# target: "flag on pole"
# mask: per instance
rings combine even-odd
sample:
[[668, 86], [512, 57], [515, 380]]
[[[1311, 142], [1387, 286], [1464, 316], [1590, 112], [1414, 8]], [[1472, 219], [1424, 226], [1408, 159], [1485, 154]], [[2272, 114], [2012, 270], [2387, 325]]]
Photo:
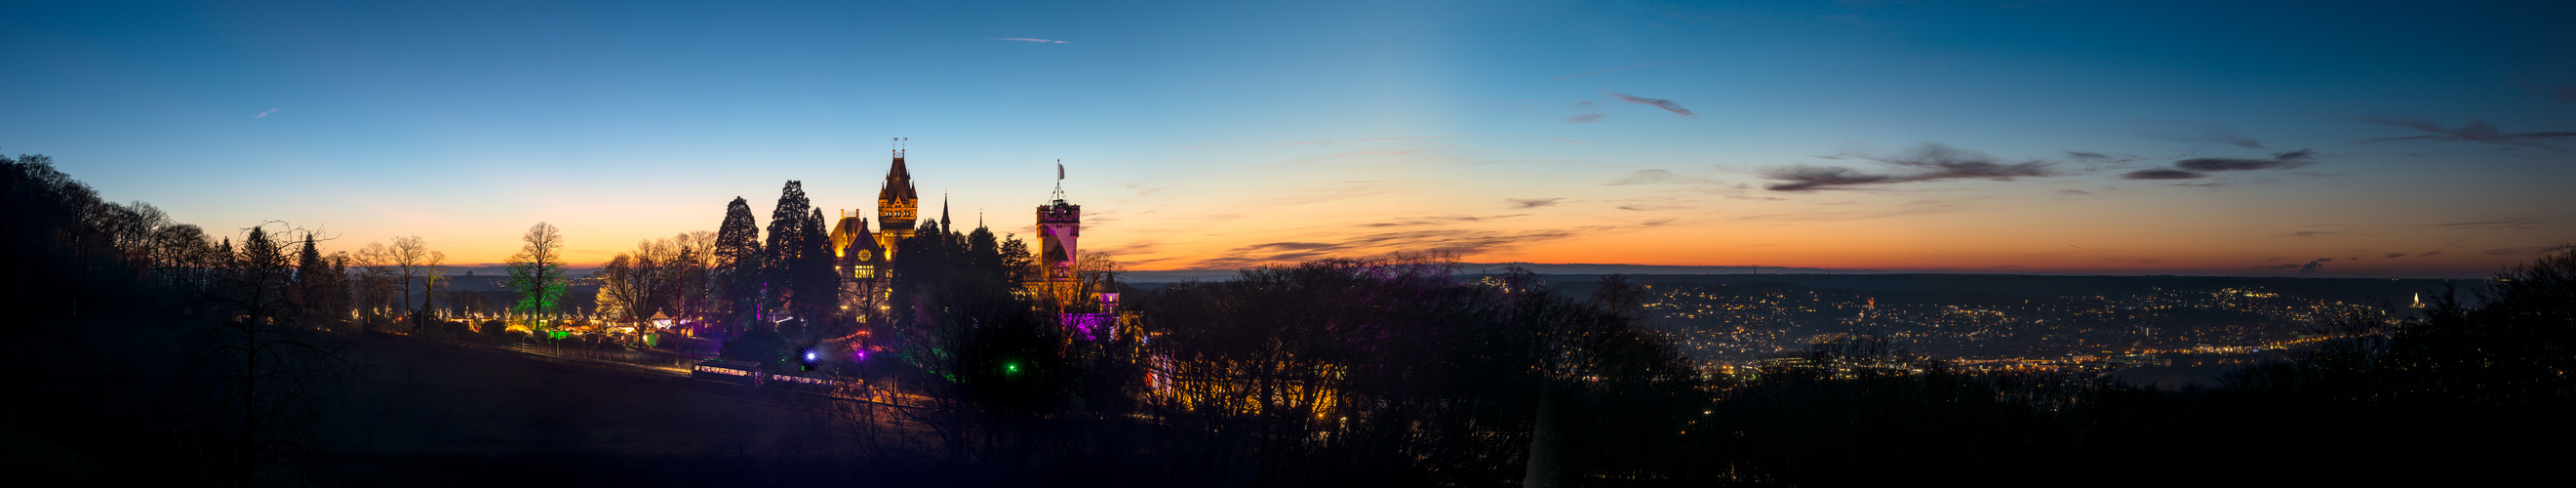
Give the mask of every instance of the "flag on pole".
[[1059, 160], [1058, 166], [1059, 172], [1059, 181], [1065, 178], [1065, 171], [1063, 166]]

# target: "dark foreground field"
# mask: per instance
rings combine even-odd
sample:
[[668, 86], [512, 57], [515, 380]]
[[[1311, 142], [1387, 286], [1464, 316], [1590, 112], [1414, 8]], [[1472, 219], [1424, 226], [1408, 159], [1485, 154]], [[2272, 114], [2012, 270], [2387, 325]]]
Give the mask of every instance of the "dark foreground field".
[[[345, 353], [354, 375], [320, 404], [313, 426], [305, 479], [325, 484], [360, 486], [443, 486], [575, 482], [581, 485], [720, 486], [883, 479], [892, 474], [832, 460], [814, 397], [617, 368], [553, 363], [512, 353], [456, 346], [401, 336], [369, 333]], [[186, 324], [147, 320], [118, 320], [67, 328], [20, 328], [50, 331], [41, 340], [16, 344], [16, 382], [0, 416], [1, 485], [46, 487], [27, 481], [127, 485], [160, 481], [193, 484], [188, 461], [173, 449], [164, 418]]]

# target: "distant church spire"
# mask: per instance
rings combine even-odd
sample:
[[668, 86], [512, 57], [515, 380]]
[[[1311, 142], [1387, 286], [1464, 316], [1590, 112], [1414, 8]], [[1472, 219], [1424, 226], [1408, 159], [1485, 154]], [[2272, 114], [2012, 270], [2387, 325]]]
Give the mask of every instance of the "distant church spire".
[[949, 216], [949, 199], [947, 194], [943, 191], [942, 212], [940, 222], [942, 228], [945, 229], [953, 228]]

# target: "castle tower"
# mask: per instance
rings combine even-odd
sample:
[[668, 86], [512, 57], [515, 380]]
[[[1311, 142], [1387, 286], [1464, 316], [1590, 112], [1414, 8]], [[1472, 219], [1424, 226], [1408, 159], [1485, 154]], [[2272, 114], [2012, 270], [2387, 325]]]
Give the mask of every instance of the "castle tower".
[[1078, 261], [1078, 246], [1081, 206], [1066, 203], [1061, 186], [1064, 170], [1059, 162], [1059, 181], [1050, 204], [1038, 206], [1036, 210], [1041, 248], [1039, 260], [1047, 281], [1071, 281], [1075, 279], [1074, 266]]
[[898, 149], [893, 152], [893, 160], [877, 201], [878, 213], [881, 230], [874, 235], [878, 247], [884, 249], [886, 259], [892, 259], [897, 250], [897, 241], [914, 235], [918, 205], [918, 195], [905, 164], [905, 150]]

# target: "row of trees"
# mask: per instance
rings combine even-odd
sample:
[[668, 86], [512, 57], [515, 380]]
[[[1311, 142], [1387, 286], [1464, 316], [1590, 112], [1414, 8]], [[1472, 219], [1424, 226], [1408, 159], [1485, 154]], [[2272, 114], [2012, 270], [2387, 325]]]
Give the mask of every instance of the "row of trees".
[[94, 189], [55, 169], [49, 156], [23, 155], [13, 158], [0, 155], [0, 215], [0, 258], [0, 300], [8, 300], [0, 315], [17, 320], [65, 318], [176, 302], [205, 285], [208, 271], [228, 253], [219, 251], [216, 239], [198, 226], [172, 221], [165, 212], [143, 202], [123, 204], [102, 200]]
[[[0, 228], [0, 281], [1, 316], [22, 320], [75, 317], [84, 314], [167, 310], [193, 305], [218, 282], [218, 273], [245, 252], [250, 232], [278, 225], [270, 222], [225, 235], [171, 219], [167, 213], [145, 202], [119, 203], [102, 200], [94, 189], [55, 169], [50, 158], [39, 154], [0, 158], [0, 211], [10, 216]], [[270, 243], [290, 243], [279, 254], [292, 262], [298, 297], [312, 310], [337, 317], [352, 311], [371, 321], [419, 310], [430, 305], [413, 301], [439, 286], [444, 256], [415, 235], [360, 246], [357, 252], [324, 252], [318, 244], [331, 239], [311, 230], [291, 229], [291, 239], [267, 232]]]
[[[835, 271], [834, 254], [821, 212], [811, 206], [798, 181], [787, 181], [764, 234], [745, 199], [737, 197], [728, 204], [726, 214], [715, 232], [691, 231], [668, 238], [641, 240], [634, 249], [616, 254], [595, 277], [600, 278], [599, 309], [619, 321], [640, 321], [658, 314], [704, 324], [717, 324], [725, 336], [756, 330], [772, 333], [781, 328], [806, 336], [847, 328], [853, 317], [839, 309], [842, 280]], [[523, 295], [543, 298], [522, 303], [527, 307], [548, 308], [555, 298], [545, 296], [544, 284], [561, 277], [548, 274], [548, 269], [561, 269], [560, 236], [549, 226], [542, 224], [522, 238], [527, 247], [512, 260], [513, 288]]]
[[[765, 226], [759, 222], [746, 198], [733, 198], [715, 232], [692, 231], [669, 238], [646, 240], [612, 258], [601, 271], [600, 308], [619, 321], [641, 321], [657, 314], [720, 327], [721, 336], [757, 335], [755, 343], [805, 343], [852, 335], [864, 324], [913, 323], [926, 306], [923, 297], [946, 296], [924, 290], [971, 278], [993, 290], [1009, 290], [1034, 273], [1035, 263], [1025, 242], [980, 228], [962, 234], [927, 221], [911, 237], [895, 244], [905, 255], [879, 276], [892, 278], [888, 288], [873, 282], [855, 284], [837, 269], [838, 253], [827, 230], [831, 222], [810, 202], [798, 180], [786, 182]], [[522, 238], [527, 247], [512, 261], [514, 286], [521, 296], [544, 297], [545, 272], [546, 266], [560, 266], [560, 254], [541, 252], [549, 246], [560, 247], [560, 236], [542, 224]], [[1115, 280], [1102, 272], [1081, 283], [1083, 290], [1105, 290]], [[777, 346], [745, 347], [731, 353], [753, 358], [776, 352]], [[1104, 269], [1115, 265], [1103, 258], [1091, 260], [1088, 267]], [[544, 300], [522, 304], [542, 308]]]
[[1637, 328], [1624, 285], [1587, 301], [1557, 295], [1523, 272], [1500, 288], [1460, 283], [1438, 259], [1330, 260], [1247, 271], [1236, 279], [1124, 293], [1143, 333], [1080, 337], [1058, 320], [1042, 295], [1019, 293], [1007, 266], [979, 268], [967, 263], [1011, 254], [982, 251], [971, 233], [961, 245], [913, 247], [959, 253], [937, 278], [898, 282], [893, 361], [871, 365], [867, 381], [848, 383], [846, 395], [878, 399], [899, 388], [930, 403], [918, 409], [841, 403], [833, 418], [857, 455], [883, 465], [915, 467], [933, 475], [918, 482], [1005, 484], [1015, 479], [1085, 479], [1116, 485], [1292, 485], [1355, 480], [1401, 485], [1498, 484], [1631, 474], [1679, 462], [1669, 453], [1674, 430], [1689, 429], [1707, 404], [1701, 381], [1668, 343]]
[[[391, 304], [395, 278], [433, 274], [438, 257], [415, 238], [398, 239], [393, 246], [375, 245], [357, 254], [323, 252], [319, 233], [278, 222], [265, 222], [233, 232], [211, 233], [196, 225], [177, 222], [151, 204], [103, 202], [92, 188], [57, 170], [45, 156], [0, 157], [0, 214], [0, 267], [0, 316], [14, 323], [87, 327], [102, 323], [140, 325], [152, 340], [175, 339], [174, 381], [137, 429], [160, 434], [148, 449], [181, 456], [152, 464], [184, 470], [207, 485], [256, 485], [292, 477], [304, 455], [316, 398], [331, 391], [349, 371], [340, 355], [351, 339], [349, 315], [362, 304]], [[159, 378], [113, 378], [96, 375], [92, 364], [74, 364], [59, 372], [82, 381], [127, 381], [160, 386]], [[163, 325], [176, 325], [177, 337], [161, 336]], [[160, 358], [128, 359], [162, 365]]]

